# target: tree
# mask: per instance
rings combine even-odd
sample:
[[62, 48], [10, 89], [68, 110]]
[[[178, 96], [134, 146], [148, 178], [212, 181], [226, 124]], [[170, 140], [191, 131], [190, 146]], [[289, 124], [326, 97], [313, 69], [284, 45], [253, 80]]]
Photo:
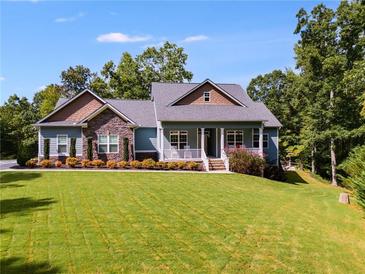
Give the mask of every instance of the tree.
[[56, 84], [51, 84], [42, 90], [36, 93], [33, 98], [33, 103], [38, 110], [41, 118], [46, 116], [47, 115], [52, 111], [53, 111], [57, 102], [61, 96], [65, 95], [65, 93], [62, 87]]
[[163, 46], [159, 48], [153, 47], [149, 47], [141, 54], [136, 57], [139, 69], [142, 75], [143, 85], [145, 89], [149, 89], [151, 82], [176, 82], [191, 81], [193, 74], [185, 68], [188, 55], [184, 51], [183, 47], [178, 47], [175, 43], [165, 42]]
[[[336, 173], [337, 157], [336, 145], [340, 143], [348, 134], [347, 133], [360, 125], [358, 105], [359, 90], [354, 94], [345, 93], [343, 87], [345, 71], [351, 70], [356, 62], [364, 59], [364, 48], [363, 31], [365, 25], [364, 6], [355, 1], [351, 3], [342, 2], [336, 13], [322, 4], [315, 7], [309, 15], [303, 8], [297, 14], [298, 22], [295, 33], [300, 34], [300, 38], [295, 47], [297, 66], [300, 70], [306, 86], [306, 97], [310, 103], [306, 105], [306, 119], [312, 131], [318, 133], [315, 141], [320, 141], [328, 140], [331, 162], [331, 170], [332, 184], [337, 185]], [[353, 13], [350, 20], [346, 19], [349, 11]], [[302, 136], [309, 141], [313, 136]]]
[[37, 141], [37, 132], [35, 128], [32, 124], [36, 122], [39, 118], [38, 112], [34, 106], [24, 97], [20, 98], [16, 95], [11, 95], [8, 99], [3, 106], [0, 106], [0, 116], [1, 134], [0, 138], [1, 142], [1, 156], [4, 157], [13, 156], [17, 154], [21, 142], [25, 142], [29, 143]]
[[92, 73], [90, 69], [81, 65], [78, 65], [74, 67], [70, 67], [66, 70], [61, 72], [61, 82], [67, 96], [73, 96], [85, 90], [86, 89], [90, 89], [91, 84], [92, 80], [96, 75], [95, 73]]
[[116, 67], [112, 61], [107, 62], [104, 66], [102, 71], [102, 75], [109, 81], [108, 83], [111, 90], [112, 96], [116, 98], [131, 99], [149, 99], [149, 90], [144, 88], [142, 84], [142, 78], [137, 63], [129, 53], [125, 52], [122, 57], [118, 66]]

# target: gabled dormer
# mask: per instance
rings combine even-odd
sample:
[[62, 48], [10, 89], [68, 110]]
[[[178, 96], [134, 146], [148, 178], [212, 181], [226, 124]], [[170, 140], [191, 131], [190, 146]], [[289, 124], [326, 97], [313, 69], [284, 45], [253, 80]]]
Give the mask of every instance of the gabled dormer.
[[197, 85], [193, 88], [171, 103], [170, 102], [169, 106], [187, 105], [225, 105], [230, 106], [234, 105], [239, 106], [245, 106], [245, 105], [222, 88], [207, 78], [206, 80], [201, 83]]

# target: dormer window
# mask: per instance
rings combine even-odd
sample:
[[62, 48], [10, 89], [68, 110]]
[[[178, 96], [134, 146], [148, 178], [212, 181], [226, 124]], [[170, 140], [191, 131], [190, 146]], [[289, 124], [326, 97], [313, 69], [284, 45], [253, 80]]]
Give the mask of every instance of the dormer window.
[[210, 92], [208, 91], [209, 92], [204, 92], [203, 94], [204, 102], [210, 102]]

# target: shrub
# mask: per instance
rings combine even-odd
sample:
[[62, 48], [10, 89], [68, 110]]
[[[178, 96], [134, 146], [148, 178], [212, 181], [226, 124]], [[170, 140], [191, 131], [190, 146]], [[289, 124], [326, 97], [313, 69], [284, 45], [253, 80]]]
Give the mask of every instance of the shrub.
[[44, 159], [49, 160], [50, 144], [50, 140], [48, 139], [44, 139]]
[[124, 160], [120, 161], [118, 164], [118, 167], [122, 168], [126, 168], [128, 166], [128, 162], [126, 161], [122, 161]]
[[81, 161], [81, 166], [84, 168], [92, 166], [91, 165], [91, 161], [86, 159], [85, 159]]
[[339, 166], [350, 176], [346, 178], [342, 178], [345, 185], [352, 188], [356, 197], [357, 201], [361, 207], [365, 210], [365, 145], [354, 148], [349, 155], [349, 157]]
[[87, 157], [89, 161], [92, 161], [93, 157], [93, 146], [92, 139], [93, 141], [92, 137], [88, 137], [87, 140]]
[[195, 162], [188, 162], [187, 165], [187, 169], [192, 170], [198, 170], [199, 166], [199, 163]]
[[57, 166], [57, 168], [62, 167], [62, 162], [60, 160], [57, 160], [57, 162], [56, 160], [54, 164], [56, 168]]
[[168, 162], [167, 164], [167, 168], [172, 170], [177, 169], [178, 165], [176, 162]]
[[135, 169], [141, 168], [142, 164], [142, 163], [137, 160], [134, 160], [130, 162], [130, 166]]
[[74, 157], [72, 158], [76, 157], [76, 137], [75, 139], [74, 137], [70, 139], [70, 154], [69, 152], [70, 157]]
[[17, 152], [17, 162], [20, 166], [24, 166], [28, 160], [36, 156], [37, 147], [37, 143], [33, 140], [24, 140], [19, 144]]
[[104, 166], [105, 165], [104, 161], [97, 159], [98, 160], [93, 160], [92, 162], [92, 166], [97, 167], [99, 168]]
[[144, 159], [142, 162], [142, 167], [146, 169], [151, 169], [155, 168], [156, 164], [156, 163], [153, 159], [149, 158], [150, 159]]
[[29, 168], [33, 168], [37, 166], [37, 160], [31, 159], [27, 161], [26, 161], [25, 165]]
[[72, 168], [76, 166], [78, 162], [78, 159], [74, 157], [67, 157], [66, 160], [66, 165]]
[[124, 138], [123, 141], [123, 160], [125, 161], [129, 161], [129, 140], [128, 138]]
[[116, 168], [117, 166], [117, 165], [116, 161], [112, 160], [108, 160], [106, 164], [107, 168], [112, 169]]
[[177, 168], [180, 169], [185, 169], [187, 167], [187, 163], [182, 161], [178, 162], [177, 163]]
[[166, 169], [167, 167], [167, 162], [159, 161], [160, 162], [156, 162], [155, 166], [157, 167], [155, 168], [162, 169]]
[[48, 168], [52, 167], [52, 161], [50, 160], [45, 160], [47, 159], [43, 160], [40, 162], [40, 166], [44, 168]]
[[265, 160], [260, 156], [256, 154], [250, 152], [244, 149], [233, 149], [235, 150], [230, 150], [228, 153], [230, 170], [234, 172], [248, 174], [250, 175], [261, 176], [265, 167]]

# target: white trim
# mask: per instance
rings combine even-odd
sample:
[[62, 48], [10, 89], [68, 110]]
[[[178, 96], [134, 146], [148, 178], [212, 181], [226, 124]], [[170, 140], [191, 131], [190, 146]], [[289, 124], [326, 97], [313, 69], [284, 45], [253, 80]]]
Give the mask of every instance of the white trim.
[[108, 103], [106, 103], [100, 108], [95, 111], [81, 121], [80, 122], [80, 123], [84, 123], [84, 122], [93, 118], [99, 114], [107, 108], [111, 109], [112, 111], [121, 117], [134, 125], [138, 125], [136, 123], [125, 115]]
[[[252, 128], [252, 148], [258, 148], [260, 147], [255, 147], [254, 144], [254, 135], [259, 135], [259, 133], [257, 134], [254, 133], [255, 129], [258, 129], [259, 131], [259, 128]], [[263, 138], [266, 134], [267, 138], [267, 140], [266, 141], [267, 145], [266, 147], [263, 145], [263, 149], [269, 149], [269, 137], [270, 137], [269, 133], [263, 133]], [[265, 143], [264, 137], [263, 139], [263, 144]]]
[[217, 85], [209, 79], [207, 79], [201, 83], [190, 90], [186, 93], [181, 96], [168, 105], [168, 106], [172, 106], [176, 103], [190, 94], [202, 86], [207, 83], [211, 84], [211, 85], [223, 93], [231, 99], [240, 105], [244, 107], [248, 107], [226, 91]]
[[[57, 153], [58, 157], [60, 155], [62, 156], [68, 154], [69, 156], [69, 141], [68, 134], [58, 134], [56, 135], [57, 145]], [[66, 145], [66, 152], [64, 153], [60, 153], [59, 150], [59, 145], [65, 145]], [[61, 143], [61, 144], [59, 142], [59, 136], [66, 136], [66, 144]]]
[[[188, 130], [170, 130], [169, 133], [169, 140], [170, 148], [172, 148], [171, 143], [172, 143], [171, 140], [171, 132], [178, 132], [177, 135], [178, 136], [177, 149], [180, 149], [180, 143], [181, 145], [180, 138], [180, 134], [182, 133], [186, 134], [186, 146], [190, 145], [189, 144], [189, 134]], [[176, 135], [176, 134], [172, 134], [175, 135]], [[184, 149], [183, 147], [182, 149]]]
[[58, 107], [45, 117], [38, 121], [37, 123], [41, 123], [42, 122], [63, 108], [76, 99], [85, 93], [88, 92], [91, 94], [103, 103], [105, 104], [107, 102], [100, 97], [94, 93], [90, 90], [89, 89], [85, 89], [85, 90], [81, 92], [75, 96], [65, 102]]
[[[133, 147], [132, 145], [133, 149], [133, 160], [137, 159], [136, 158], [135, 142], [135, 128], [132, 129], [133, 139]], [[125, 149], [124, 142], [123, 143], [123, 149]]]
[[[98, 134], [97, 137], [97, 150], [98, 154], [115, 154], [119, 153], [119, 136], [118, 134]], [[116, 142], [117, 147], [117, 151], [115, 152], [110, 152], [110, 145], [115, 145], [115, 143], [110, 143], [110, 137], [111, 135], [113, 136], [117, 136], [117, 144]], [[100, 144], [99, 139], [100, 139], [99, 136], [107, 136], [107, 143], [104, 143]], [[100, 152], [99, 145], [106, 145], [107, 147], [107, 152]]]
[[233, 143], [234, 141], [234, 145], [235, 149], [237, 147], [237, 143], [236, 139], [237, 133], [235, 132], [241, 132], [242, 138], [242, 142], [241, 146], [244, 146], [244, 129], [226, 129], [225, 135], [226, 139], [225, 145], [226, 143], [227, 148], [229, 148], [228, 141], [228, 133], [234, 132], [233, 133], [234, 139]]
[[[209, 91], [204, 91], [203, 93], [203, 97], [204, 103], [211, 102], [211, 92]], [[206, 95], [208, 95], [208, 101], [206, 101]]]
[[216, 143], [216, 156], [217, 158], [219, 153], [217, 152], [219, 151], [218, 144], [218, 128], [215, 128], [216, 136], [215, 145]]
[[39, 126], [38, 131], [38, 162], [40, 162], [41, 148], [41, 129]]
[[158, 151], [156, 150], [135, 150], [135, 153], [152, 153], [153, 152], [154, 153]]

